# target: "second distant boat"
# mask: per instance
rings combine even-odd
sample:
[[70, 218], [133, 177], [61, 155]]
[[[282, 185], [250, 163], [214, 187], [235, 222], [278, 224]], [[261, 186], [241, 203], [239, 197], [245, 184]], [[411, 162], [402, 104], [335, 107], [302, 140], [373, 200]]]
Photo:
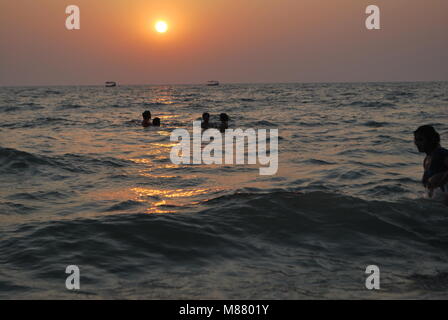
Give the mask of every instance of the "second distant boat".
[[106, 87], [115, 87], [117, 86], [116, 82], [111, 81], [107, 81], [105, 84]]

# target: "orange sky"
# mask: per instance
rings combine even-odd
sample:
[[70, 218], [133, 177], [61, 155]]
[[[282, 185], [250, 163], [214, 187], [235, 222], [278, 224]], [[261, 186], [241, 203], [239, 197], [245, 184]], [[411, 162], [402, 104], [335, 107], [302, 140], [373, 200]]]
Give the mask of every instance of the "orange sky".
[[[0, 0], [0, 85], [41, 85], [102, 84], [109, 79], [123, 84], [202, 83], [214, 79], [224, 82], [291, 82], [448, 80], [448, 1], [442, 0], [239, 0]], [[73, 3], [81, 8], [81, 31], [67, 31], [65, 27], [65, 7]], [[382, 30], [368, 31], [364, 26], [366, 6], [377, 4], [381, 10]], [[153, 25], [157, 19], [165, 19], [170, 25], [169, 32], [162, 35], [154, 32]]]

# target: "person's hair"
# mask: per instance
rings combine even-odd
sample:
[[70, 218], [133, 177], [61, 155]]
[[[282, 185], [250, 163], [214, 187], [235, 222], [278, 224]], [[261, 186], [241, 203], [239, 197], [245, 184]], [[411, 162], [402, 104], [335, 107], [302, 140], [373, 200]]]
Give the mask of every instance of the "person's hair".
[[156, 126], [160, 126], [160, 118], [157, 117], [153, 119], [153, 125]]
[[147, 110], [143, 112], [142, 115], [144, 119], [150, 119], [151, 117], [151, 112]]
[[440, 137], [439, 133], [435, 130], [433, 126], [429, 125], [423, 125], [418, 128], [418, 129], [414, 131], [414, 136], [418, 135], [422, 135], [431, 145], [431, 147], [435, 147], [439, 145], [440, 143]]
[[208, 112], [204, 112], [202, 115], [203, 120], [205, 117], [210, 117], [210, 114]]
[[229, 116], [225, 113], [221, 113], [220, 116], [220, 120], [223, 121], [229, 121]]

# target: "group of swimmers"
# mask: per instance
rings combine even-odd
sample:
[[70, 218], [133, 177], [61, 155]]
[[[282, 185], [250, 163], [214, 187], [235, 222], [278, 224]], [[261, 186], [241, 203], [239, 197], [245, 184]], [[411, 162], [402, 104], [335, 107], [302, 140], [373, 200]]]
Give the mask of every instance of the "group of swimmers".
[[[441, 147], [439, 133], [435, 130], [433, 126], [427, 125], [423, 125], [414, 131], [414, 142], [419, 152], [426, 154], [423, 164], [424, 174], [423, 172], [422, 183], [428, 192], [428, 197], [433, 198], [442, 195], [446, 204], [448, 205], [448, 150]], [[225, 113], [221, 113], [219, 117], [220, 123], [210, 123], [210, 113], [205, 112], [202, 116], [201, 128], [205, 130], [211, 128], [217, 128], [223, 133], [228, 127], [229, 116]], [[160, 126], [160, 118], [154, 118], [151, 122], [151, 112], [148, 110], [142, 113], [143, 118], [142, 127], [156, 126]]]
[[220, 123], [210, 123], [210, 114], [206, 112], [202, 115], [201, 129], [202, 128], [203, 129], [216, 128], [223, 132], [227, 129], [228, 129], [228, 125], [229, 117], [226, 113], [221, 113], [219, 117], [220, 121]]
[[142, 113], [143, 120], [142, 123], [143, 128], [144, 127], [155, 126], [159, 127], [160, 125], [160, 118], [157, 117], [155, 118], [151, 121], [151, 112], [147, 110]]
[[[217, 124], [215, 123], [210, 123], [210, 114], [206, 112], [202, 114], [202, 121], [201, 125], [202, 129], [216, 128], [223, 132], [227, 129], [228, 129], [228, 121], [230, 120], [229, 116], [225, 113], [221, 113], [219, 117], [220, 121], [221, 122]], [[156, 117], [151, 122], [151, 113], [148, 109], [142, 113], [143, 120], [142, 121], [142, 127], [156, 126], [160, 127], [160, 118]]]

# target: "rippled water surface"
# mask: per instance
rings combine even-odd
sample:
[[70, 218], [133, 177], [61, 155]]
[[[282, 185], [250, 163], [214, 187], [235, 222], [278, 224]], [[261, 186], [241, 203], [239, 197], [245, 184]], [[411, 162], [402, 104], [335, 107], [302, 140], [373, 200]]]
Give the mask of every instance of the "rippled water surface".
[[[448, 209], [441, 204], [422, 198], [421, 176], [423, 156], [415, 151], [412, 132], [421, 124], [433, 124], [441, 134], [443, 142], [448, 140], [448, 82], [434, 83], [325, 84], [268, 84], [207, 86], [171, 86], [0, 88], [0, 298], [102, 298], [155, 299], [198, 298], [243, 299], [376, 298], [448, 298]], [[275, 176], [260, 176], [257, 165], [174, 165], [170, 160], [170, 134], [176, 127], [191, 130], [193, 121], [210, 111], [214, 122], [221, 111], [230, 114], [230, 127], [279, 129], [279, 169]], [[81, 268], [81, 290], [75, 293], [65, 289], [65, 267], [73, 264]], [[381, 269], [381, 291], [372, 292], [365, 289], [365, 268], [373, 263]], [[142, 111], [147, 109], [162, 119], [162, 128], [144, 128], [139, 125]]]

